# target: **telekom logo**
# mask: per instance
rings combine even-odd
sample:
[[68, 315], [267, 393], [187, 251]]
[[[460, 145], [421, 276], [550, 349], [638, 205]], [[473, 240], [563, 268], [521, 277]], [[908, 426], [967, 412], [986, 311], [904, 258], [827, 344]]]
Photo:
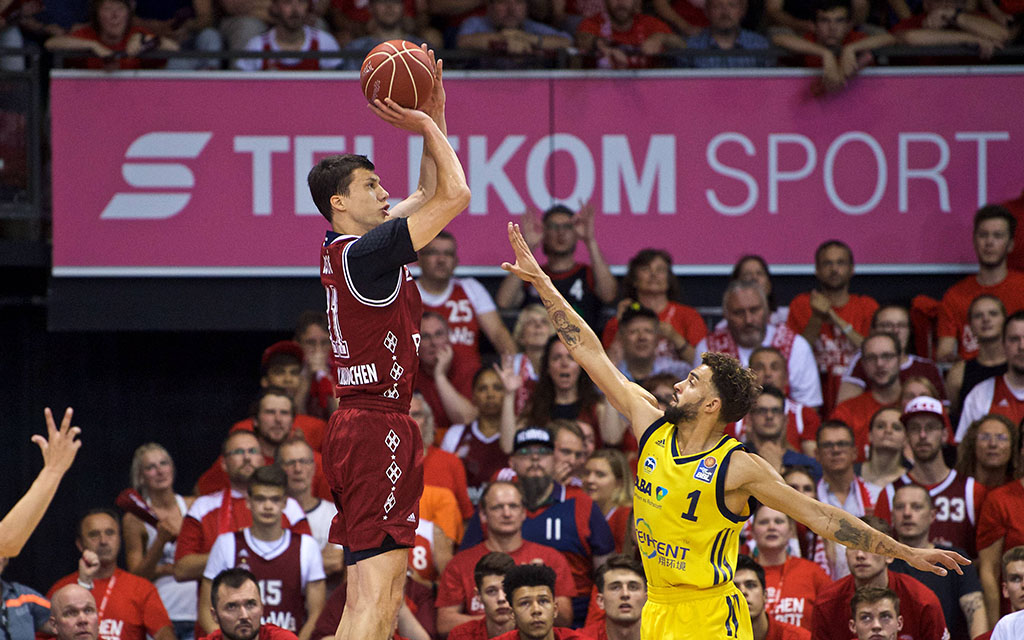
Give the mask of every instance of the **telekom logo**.
[[[183, 164], [175, 162], [131, 162], [136, 159], [150, 160], [191, 159], [198, 157], [213, 136], [212, 132], [152, 132], [143, 135], [132, 142], [125, 154], [127, 161], [122, 166], [122, 174], [127, 184], [138, 189], [192, 189], [196, 182], [192, 171]], [[186, 207], [192, 194], [188, 192], [135, 192], [131, 193], [116, 193], [100, 215], [101, 219], [164, 219], [176, 215]]]

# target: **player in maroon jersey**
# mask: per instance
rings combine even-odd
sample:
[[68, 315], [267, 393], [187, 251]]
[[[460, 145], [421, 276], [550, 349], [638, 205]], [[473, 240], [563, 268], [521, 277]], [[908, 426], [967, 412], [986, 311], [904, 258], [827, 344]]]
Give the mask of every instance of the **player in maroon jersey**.
[[418, 358], [421, 299], [406, 265], [469, 203], [470, 192], [460, 163], [446, 136], [441, 61], [436, 61], [434, 91], [423, 111], [404, 109], [391, 101], [375, 101], [370, 107], [383, 121], [424, 138], [424, 149], [418, 187], [410, 196], [389, 210], [388, 195], [370, 161], [362, 156], [348, 155], [325, 157], [309, 172], [308, 181], [313, 202], [331, 225], [321, 252], [321, 280], [326, 289], [328, 321], [339, 406], [331, 417], [322, 448], [324, 470], [338, 509], [329, 540], [347, 547], [347, 601], [337, 634], [339, 640], [351, 638], [382, 640], [389, 637], [401, 601], [409, 546], [413, 545], [418, 522], [417, 505], [423, 487], [423, 448], [418, 425], [408, 416]]

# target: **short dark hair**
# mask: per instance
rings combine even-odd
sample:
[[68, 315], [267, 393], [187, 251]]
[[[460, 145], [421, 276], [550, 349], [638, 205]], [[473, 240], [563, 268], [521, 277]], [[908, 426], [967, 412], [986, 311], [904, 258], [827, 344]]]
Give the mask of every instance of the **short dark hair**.
[[717, 391], [722, 403], [720, 419], [727, 423], [736, 422], [748, 413], [761, 388], [757, 383], [755, 374], [748, 368], [743, 366], [738, 359], [728, 354], [712, 352], [706, 352], [701, 356], [702, 363], [708, 366], [712, 372], [711, 382]]
[[328, 322], [327, 315], [324, 311], [306, 310], [299, 314], [296, 324], [295, 335], [295, 340], [298, 341], [299, 337], [307, 331], [312, 326], [318, 326], [323, 330], [328, 331]]
[[481, 558], [477, 562], [474, 569], [474, 581], [478, 590], [482, 589], [483, 579], [488, 576], [500, 576], [504, 579], [510, 569], [516, 565], [515, 560], [508, 554], [501, 552], [491, 552], [486, 554]]
[[840, 420], [834, 419], [830, 419], [822, 422], [818, 429], [816, 436], [816, 442], [820, 444], [821, 434], [826, 429], [841, 429], [846, 431], [852, 442], [856, 441], [853, 429], [846, 423]]
[[742, 570], [748, 570], [752, 571], [756, 574], [762, 589], [766, 589], [766, 580], [764, 568], [748, 555], [743, 554], [739, 554], [737, 558], [737, 563], [734, 575]]
[[608, 572], [614, 570], [628, 570], [640, 576], [646, 586], [647, 582], [646, 576], [641, 562], [634, 556], [620, 553], [610, 556], [595, 572], [595, 584], [599, 592], [603, 591], [605, 584], [605, 577]]
[[785, 405], [786, 397], [782, 391], [773, 385], [769, 384], [765, 384], [761, 389], [759, 396], [765, 395], [769, 395], [776, 398]]
[[814, 8], [815, 18], [816, 19], [819, 13], [827, 12], [832, 10], [841, 8], [846, 9], [848, 17], [852, 16], [852, 4], [850, 0], [818, 0]]
[[909, 310], [905, 306], [898, 304], [891, 303], [887, 304], [884, 304], [878, 307], [872, 315], [870, 327], [874, 329], [877, 325], [880, 314], [886, 311], [895, 309], [901, 311], [909, 320], [910, 316]]
[[503, 581], [503, 588], [509, 604], [513, 602], [515, 590], [524, 587], [537, 587], [544, 586], [548, 587], [554, 597], [556, 577], [555, 571], [546, 565], [525, 564], [515, 566], [508, 570]]
[[113, 519], [119, 532], [121, 529], [121, 519], [119, 514], [111, 507], [102, 506], [100, 507], [95, 507], [90, 509], [80, 518], [76, 535], [76, 540], [82, 541], [82, 527], [86, 519], [92, 516], [101, 514], [106, 515]]
[[860, 604], [872, 604], [886, 599], [890, 600], [893, 604], [896, 615], [900, 616], [900, 605], [899, 596], [893, 591], [887, 587], [869, 586], [865, 586], [857, 588], [850, 602], [851, 620], [855, 620], [857, 607]]
[[866, 515], [859, 518], [863, 523], [884, 534], [891, 537], [892, 533], [891, 525], [885, 520], [875, 515]]
[[981, 223], [991, 219], [1001, 219], [1006, 221], [1008, 225], [1010, 239], [1014, 238], [1017, 225], [1017, 221], [1013, 214], [1006, 208], [1000, 205], [994, 204], [988, 204], [979, 209], [975, 214], [973, 220], [973, 233], [976, 233]]
[[286, 491], [287, 487], [287, 476], [283, 469], [276, 465], [267, 465], [257, 468], [252, 474], [248, 483], [248, 494], [252, 496], [253, 487], [257, 486], [265, 486], [276, 487]]
[[653, 310], [636, 302], [627, 306], [619, 321], [619, 328], [623, 329], [634, 320], [639, 318], [646, 319], [653, 321], [657, 327], [660, 322], [660, 318]]
[[1002, 338], [1005, 340], [1007, 329], [1011, 322], [1024, 322], [1024, 310], [1020, 310], [1011, 314], [1005, 318], [1002, 330]]
[[332, 222], [332, 209], [330, 201], [332, 196], [346, 194], [351, 183], [354, 171], [360, 168], [371, 171], [375, 169], [374, 165], [366, 156], [350, 154], [328, 156], [322, 159], [311, 169], [307, 177], [307, 181], [313, 201], [319, 211], [328, 222]]
[[239, 567], [233, 567], [222, 571], [216, 575], [211, 584], [211, 604], [215, 610], [219, 599], [219, 588], [222, 584], [232, 588], [240, 588], [245, 582], [250, 581], [257, 585], [258, 592], [258, 580], [249, 570]]
[[542, 219], [542, 223], [546, 223], [552, 215], [563, 214], [574, 218], [575, 213], [572, 209], [565, 205], [561, 204], [556, 204], [546, 210], [543, 214]]
[[269, 396], [277, 396], [287, 398], [290, 403], [293, 416], [296, 414], [296, 408], [294, 398], [286, 390], [281, 387], [271, 385], [261, 389], [252, 405], [252, 413], [251, 417], [255, 417], [258, 413], [263, 399]]
[[[852, 265], [854, 260], [852, 250], [847, 244], [837, 239], [830, 239], [820, 244], [816, 249], [814, 257], [816, 266], [820, 258], [822, 253], [828, 249], [833, 248], [840, 248], [846, 250]], [[843, 6], [849, 7], [848, 3]], [[820, 7], [817, 8], [821, 11]]]
[[895, 503], [895, 497], [898, 492], [905, 489], [911, 488], [919, 490], [925, 495], [925, 499], [930, 509], [934, 509], [934, 502], [929, 490], [925, 487], [919, 484], [913, 482], [908, 484], [904, 484], [895, 488], [893, 494], [893, 500]]

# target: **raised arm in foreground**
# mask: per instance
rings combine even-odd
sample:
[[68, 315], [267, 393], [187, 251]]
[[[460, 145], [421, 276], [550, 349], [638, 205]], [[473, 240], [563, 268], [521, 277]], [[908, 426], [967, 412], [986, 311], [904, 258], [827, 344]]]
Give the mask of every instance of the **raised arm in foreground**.
[[81, 443], [77, 438], [81, 431], [79, 427], [71, 425], [73, 410], [69, 407], [65, 411], [60, 428], [56, 427], [51, 410], [46, 407], [44, 414], [48, 436], [33, 435], [31, 439], [40, 447], [45, 465], [29, 489], [0, 522], [0, 557], [16, 557], [43, 516], [54, 496], [61, 480], [73, 462]]
[[515, 265], [506, 262], [501, 265], [503, 269], [532, 284], [537, 290], [559, 337], [574, 359], [586, 372], [618, 411], [629, 417], [635, 436], [639, 439], [646, 428], [664, 413], [658, 408], [656, 398], [637, 384], [629, 382], [607, 357], [600, 340], [553, 285], [550, 278], [540, 267], [519, 230], [519, 226], [509, 222], [508, 227], [509, 239], [516, 257]]

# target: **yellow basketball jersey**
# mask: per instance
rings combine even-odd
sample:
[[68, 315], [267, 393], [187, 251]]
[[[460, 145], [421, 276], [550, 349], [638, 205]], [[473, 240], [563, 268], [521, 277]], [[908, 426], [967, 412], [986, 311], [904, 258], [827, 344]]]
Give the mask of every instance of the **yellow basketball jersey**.
[[666, 602], [702, 597], [719, 588], [731, 588], [738, 551], [739, 533], [750, 512], [749, 504], [745, 514], [733, 514], [724, 503], [725, 479], [731, 454], [744, 446], [732, 437], [724, 436], [712, 449], [698, 454], [683, 456], [678, 453], [675, 426], [662, 418], [651, 425], [641, 439], [634, 491], [634, 524], [648, 583], [650, 600]]

